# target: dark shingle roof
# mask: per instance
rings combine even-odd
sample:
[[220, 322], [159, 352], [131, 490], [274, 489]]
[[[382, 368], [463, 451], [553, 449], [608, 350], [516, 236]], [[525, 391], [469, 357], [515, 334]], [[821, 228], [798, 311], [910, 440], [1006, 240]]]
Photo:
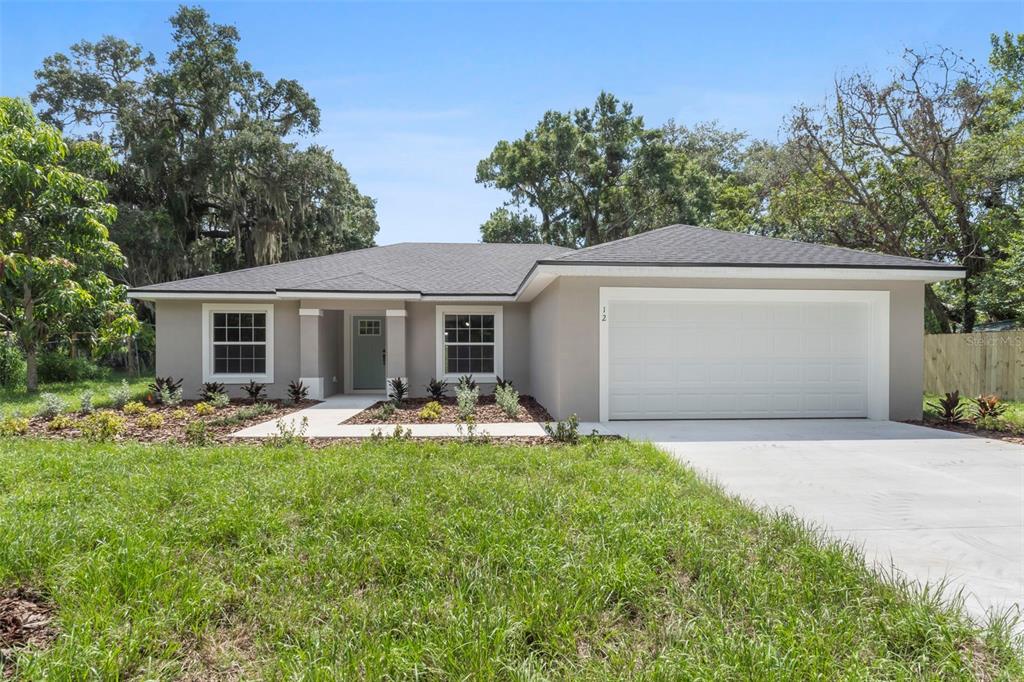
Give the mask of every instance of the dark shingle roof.
[[569, 250], [552, 245], [508, 244], [401, 243], [164, 283], [138, 288], [135, 292], [214, 293], [272, 293], [276, 291], [415, 293], [431, 295], [514, 295], [523, 279], [537, 261], [558, 257]]
[[818, 267], [904, 269], [961, 269], [955, 265], [843, 248], [684, 225], [673, 225], [615, 241], [569, 252], [556, 258], [540, 261], [553, 264], [594, 264], [730, 266]]

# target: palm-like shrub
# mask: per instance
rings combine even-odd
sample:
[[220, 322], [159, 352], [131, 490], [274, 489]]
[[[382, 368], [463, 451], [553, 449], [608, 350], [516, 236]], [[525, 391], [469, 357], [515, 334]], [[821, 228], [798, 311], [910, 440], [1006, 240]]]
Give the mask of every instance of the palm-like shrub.
[[439, 401], [444, 398], [449, 387], [448, 383], [445, 381], [432, 378], [426, 386], [428, 395], [435, 401]]
[[938, 419], [945, 424], [958, 424], [964, 422], [966, 417], [965, 412], [965, 407], [960, 401], [960, 395], [959, 391], [954, 391], [945, 394], [942, 398], [932, 403], [929, 403], [929, 407], [936, 411]]

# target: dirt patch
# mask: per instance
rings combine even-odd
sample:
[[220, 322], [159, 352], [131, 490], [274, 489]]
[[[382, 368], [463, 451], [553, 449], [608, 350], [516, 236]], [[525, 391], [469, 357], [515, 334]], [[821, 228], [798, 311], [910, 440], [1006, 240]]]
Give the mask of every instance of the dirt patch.
[[17, 650], [30, 647], [35, 648], [46, 648], [56, 636], [56, 631], [53, 625], [53, 608], [39, 595], [27, 589], [0, 590], [0, 670], [5, 678], [13, 674], [13, 655]]
[[927, 420], [908, 420], [904, 423], [977, 436], [984, 438], [999, 440], [1016, 444], [1024, 445], [1024, 431], [1014, 430], [1003, 431], [980, 429], [971, 423], [953, 424]]
[[[386, 419], [380, 419], [376, 413], [385, 401], [379, 401], [367, 409], [355, 415], [343, 423], [350, 424], [390, 424], [399, 423], [403, 424], [424, 423], [454, 423], [459, 421], [457, 403], [455, 397], [446, 397], [438, 401], [441, 405], [442, 409], [440, 418], [435, 420], [424, 420], [419, 417], [420, 410], [434, 399], [428, 398], [409, 398]], [[481, 395], [473, 416], [477, 423], [502, 423], [549, 422], [553, 420], [547, 410], [531, 396], [520, 396], [518, 413], [515, 418], [510, 418], [496, 403], [493, 395]]]
[[[209, 442], [214, 443], [230, 442], [229, 435], [245, 427], [277, 419], [317, 403], [317, 401], [304, 401], [298, 404], [268, 401], [258, 414], [253, 414], [253, 405], [248, 401], [236, 401], [210, 414], [197, 414], [195, 407], [198, 401], [186, 401], [174, 407], [159, 405], [148, 405], [145, 413], [132, 415], [116, 412], [124, 421], [124, 427], [113, 440], [118, 441], [126, 440], [155, 443], [178, 443], [187, 442], [186, 429], [192, 422], [205, 422]], [[67, 428], [55, 429], [53, 423], [38, 417], [30, 419], [28, 435], [37, 437], [68, 440], [82, 438], [82, 426], [86, 417], [75, 414], [61, 416], [71, 421]], [[145, 425], [147, 419], [151, 419], [154, 413], [162, 418], [162, 424], [154, 427]]]

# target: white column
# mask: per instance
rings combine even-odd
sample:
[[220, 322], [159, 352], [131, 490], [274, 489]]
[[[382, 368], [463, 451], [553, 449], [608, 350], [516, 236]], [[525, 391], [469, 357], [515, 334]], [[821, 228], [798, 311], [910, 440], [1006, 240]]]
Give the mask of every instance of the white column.
[[315, 400], [322, 400], [324, 396], [324, 379], [319, 365], [320, 355], [320, 326], [323, 322], [323, 310], [310, 308], [299, 308], [300, 321], [299, 360], [300, 380], [308, 389], [308, 397]]
[[406, 369], [406, 321], [407, 311], [403, 309], [387, 309], [386, 314], [386, 374], [388, 382], [393, 378], [399, 377], [408, 381]]

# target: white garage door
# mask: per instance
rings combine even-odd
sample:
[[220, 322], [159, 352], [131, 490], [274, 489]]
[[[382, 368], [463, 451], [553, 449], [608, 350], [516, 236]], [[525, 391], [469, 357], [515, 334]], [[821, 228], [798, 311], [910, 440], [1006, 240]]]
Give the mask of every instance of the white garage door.
[[870, 300], [845, 300], [841, 292], [755, 292], [753, 301], [732, 290], [662, 290], [646, 297], [634, 290], [632, 296], [602, 298], [606, 349], [605, 383], [607, 419], [868, 417], [873, 384], [878, 378], [875, 313]]

